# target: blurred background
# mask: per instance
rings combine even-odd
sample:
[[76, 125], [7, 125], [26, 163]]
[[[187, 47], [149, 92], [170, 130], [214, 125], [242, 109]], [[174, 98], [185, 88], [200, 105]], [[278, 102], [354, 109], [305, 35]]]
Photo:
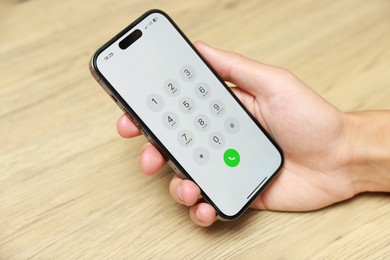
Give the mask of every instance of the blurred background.
[[219, 222], [209, 228], [200, 228], [190, 222], [187, 208], [173, 202], [168, 193], [168, 185], [172, 175], [170, 168], [165, 167], [160, 174], [152, 177], [145, 177], [139, 170], [139, 152], [145, 140], [142, 136], [131, 140], [121, 139], [116, 132], [116, 120], [122, 114], [87, 71], [89, 59], [96, 49], [146, 11], [153, 8], [162, 9], [171, 16], [191, 40], [201, 40], [215, 47], [240, 53], [253, 59], [289, 69], [332, 104], [344, 111], [390, 108], [390, 2], [386, 0], [367, 1], [359, 0], [321, 1], [309, 0], [277, 1], [254, 0], [192, 1], [110, 0], [59, 1], [41, 0], [1, 0], [0, 8], [0, 259], [145, 258], [179, 259], [188, 258], [212, 258], [319, 259], [390, 258], [390, 211], [389, 196], [385, 194], [362, 194], [353, 199], [316, 212], [302, 213], [260, 212], [250, 210], [236, 222]]

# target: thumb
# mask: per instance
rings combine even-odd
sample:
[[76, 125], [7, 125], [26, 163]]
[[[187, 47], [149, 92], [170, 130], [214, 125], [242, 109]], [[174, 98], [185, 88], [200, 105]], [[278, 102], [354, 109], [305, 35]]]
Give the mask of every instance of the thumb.
[[264, 64], [244, 57], [235, 53], [222, 51], [211, 47], [202, 42], [197, 41], [194, 44], [200, 53], [214, 69], [224, 80], [232, 83], [250, 93], [256, 96], [266, 97], [271, 96], [277, 91], [278, 81], [282, 69]]

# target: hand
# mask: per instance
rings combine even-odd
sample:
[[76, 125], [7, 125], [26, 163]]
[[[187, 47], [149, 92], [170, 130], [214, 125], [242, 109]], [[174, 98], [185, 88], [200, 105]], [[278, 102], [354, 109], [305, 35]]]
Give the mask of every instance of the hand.
[[[255, 209], [285, 211], [306, 211], [318, 209], [353, 196], [357, 193], [347, 169], [351, 160], [348, 148], [344, 143], [347, 138], [345, 128], [346, 115], [328, 103], [292, 74], [284, 69], [274, 67], [250, 60], [237, 54], [225, 52], [211, 48], [203, 43], [198, 42], [194, 45], [204, 57], [224, 80], [232, 83], [238, 86], [232, 88], [234, 92], [241, 101], [282, 148], [285, 156], [285, 164], [277, 177], [253, 203], [251, 207]], [[191, 181], [182, 179], [177, 175], [172, 178], [169, 189], [171, 194], [175, 201], [190, 206], [190, 218], [197, 224], [203, 226], [211, 225], [216, 219], [216, 213], [212, 206], [204, 202], [198, 203], [200, 192], [199, 188]], [[146, 175], [155, 174], [165, 163], [163, 157], [149, 142], [142, 147], [141, 168]], [[139, 135], [139, 131], [124, 114], [119, 120], [117, 127], [120, 135], [127, 138]]]

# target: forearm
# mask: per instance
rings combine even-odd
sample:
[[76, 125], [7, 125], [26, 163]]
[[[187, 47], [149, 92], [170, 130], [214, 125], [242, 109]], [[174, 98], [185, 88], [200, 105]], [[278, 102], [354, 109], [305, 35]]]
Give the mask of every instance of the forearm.
[[369, 191], [374, 192], [390, 192], [390, 111], [368, 111], [366, 112], [360, 112], [346, 113], [346, 130], [347, 140], [349, 148], [350, 164], [348, 168], [348, 173], [350, 176], [356, 193]]

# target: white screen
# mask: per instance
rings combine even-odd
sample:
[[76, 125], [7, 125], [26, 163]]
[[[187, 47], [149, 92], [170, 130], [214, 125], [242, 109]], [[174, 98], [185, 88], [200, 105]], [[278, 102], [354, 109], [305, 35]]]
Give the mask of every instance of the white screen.
[[[221, 213], [228, 217], [237, 215], [256, 193], [279, 168], [282, 160], [280, 153], [199, 57], [165, 16], [159, 13], [152, 13], [136, 25], [128, 32], [101, 52], [96, 59], [96, 68], [114, 88], [181, 166], [192, 178]], [[137, 28], [143, 33], [140, 38], [125, 50], [119, 48], [118, 43]]]

